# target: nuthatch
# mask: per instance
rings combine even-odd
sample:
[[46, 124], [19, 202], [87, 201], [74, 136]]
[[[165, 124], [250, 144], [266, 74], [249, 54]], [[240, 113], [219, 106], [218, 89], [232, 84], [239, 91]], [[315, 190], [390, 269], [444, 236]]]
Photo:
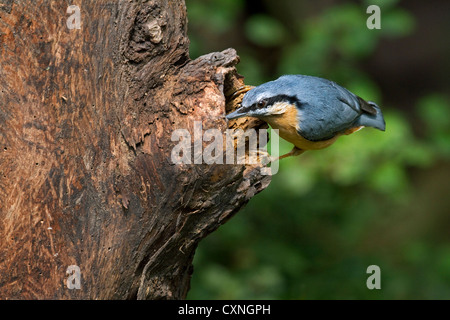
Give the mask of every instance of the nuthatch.
[[266, 122], [274, 129], [278, 129], [280, 137], [294, 144], [293, 150], [278, 159], [301, 154], [307, 150], [314, 150], [326, 148], [335, 142], [339, 136], [353, 133], [364, 127], [371, 127], [385, 131], [385, 122], [380, 109], [374, 102], [366, 101], [342, 87], [331, 81], [317, 77], [302, 75], [285, 75], [273, 81], [268, 82], [256, 87], [246, 86], [235, 93], [246, 93], [239, 108], [226, 116], [227, 120], [243, 117], [256, 117]]

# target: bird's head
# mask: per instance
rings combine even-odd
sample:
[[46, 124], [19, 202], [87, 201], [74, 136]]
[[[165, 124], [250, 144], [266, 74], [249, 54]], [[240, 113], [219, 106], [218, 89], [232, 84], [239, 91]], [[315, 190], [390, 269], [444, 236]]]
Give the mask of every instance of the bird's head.
[[290, 93], [292, 88], [281, 87], [279, 82], [274, 81], [270, 81], [252, 89], [246, 93], [241, 103], [241, 107], [226, 116], [227, 120], [243, 117], [254, 117], [264, 119], [285, 113], [287, 109], [297, 105], [299, 101], [296, 96]]

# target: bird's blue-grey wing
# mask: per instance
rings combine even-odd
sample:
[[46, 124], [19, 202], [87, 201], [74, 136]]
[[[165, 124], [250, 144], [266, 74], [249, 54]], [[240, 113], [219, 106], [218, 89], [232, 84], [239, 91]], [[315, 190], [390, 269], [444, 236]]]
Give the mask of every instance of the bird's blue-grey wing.
[[[299, 133], [308, 140], [315, 141], [327, 140], [335, 136], [335, 135], [352, 127], [361, 113], [361, 109], [359, 105], [357, 97], [349, 91], [330, 81], [325, 79], [316, 78], [312, 81], [309, 81], [309, 94], [305, 100], [305, 95], [302, 96], [304, 100], [299, 109], [300, 128]], [[311, 108], [315, 108], [313, 113]]]

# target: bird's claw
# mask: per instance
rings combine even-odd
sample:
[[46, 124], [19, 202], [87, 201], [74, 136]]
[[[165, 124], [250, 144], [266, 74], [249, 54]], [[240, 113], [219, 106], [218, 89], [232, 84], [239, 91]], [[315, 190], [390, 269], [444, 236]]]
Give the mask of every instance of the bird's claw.
[[251, 156], [261, 158], [258, 162], [265, 166], [273, 162], [278, 161], [285, 158], [293, 156], [298, 156], [304, 153], [307, 150], [303, 150], [296, 147], [294, 147], [291, 151], [281, 156], [275, 157], [277, 156], [272, 156], [265, 150], [256, 150], [251, 153]]
[[256, 163], [259, 163], [263, 165], [264, 166], [272, 162], [272, 158], [268, 152], [269, 151], [263, 150], [258, 150], [260, 149], [256, 150], [250, 151], [249, 156], [250, 157], [256, 158]]
[[305, 152], [307, 150], [303, 150], [296, 147], [294, 147], [291, 151], [281, 156], [275, 158], [277, 159], [274, 160], [279, 160], [292, 156], [298, 156]]

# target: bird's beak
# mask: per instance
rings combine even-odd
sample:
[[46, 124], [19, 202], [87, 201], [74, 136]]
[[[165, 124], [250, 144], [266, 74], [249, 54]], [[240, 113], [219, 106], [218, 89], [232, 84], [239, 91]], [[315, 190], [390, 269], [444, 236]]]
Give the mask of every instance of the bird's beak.
[[238, 109], [233, 112], [227, 115], [226, 114], [226, 119], [229, 120], [234, 119], [245, 116], [246, 114], [245, 112], [241, 112], [241, 109]]
[[[255, 86], [245, 85], [239, 88], [231, 95], [230, 100], [234, 100], [235, 99], [241, 95], [242, 95], [256, 87]], [[238, 109], [231, 113], [225, 116], [227, 120], [235, 119], [241, 117], [246, 116], [247, 113], [242, 111], [242, 108], [238, 108]]]

